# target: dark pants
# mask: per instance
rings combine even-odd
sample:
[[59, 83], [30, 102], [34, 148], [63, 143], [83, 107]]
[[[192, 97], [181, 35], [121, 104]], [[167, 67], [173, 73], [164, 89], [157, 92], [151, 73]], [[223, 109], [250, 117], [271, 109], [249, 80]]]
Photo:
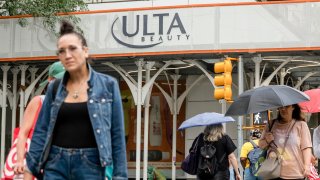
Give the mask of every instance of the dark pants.
[[197, 179], [200, 180], [229, 180], [230, 178], [230, 173], [228, 168], [227, 170], [223, 171], [217, 171], [217, 172], [214, 176], [213, 178], [199, 178], [199, 176], [197, 176]]

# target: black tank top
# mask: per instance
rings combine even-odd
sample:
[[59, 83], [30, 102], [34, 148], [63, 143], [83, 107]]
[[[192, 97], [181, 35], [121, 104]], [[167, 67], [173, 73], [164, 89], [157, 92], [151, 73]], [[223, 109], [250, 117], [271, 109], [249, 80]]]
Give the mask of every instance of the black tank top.
[[60, 109], [58, 113], [57, 120], [54, 128], [52, 144], [60, 147], [69, 148], [88, 148], [97, 147], [95, 138], [87, 107], [87, 102], [71, 103], [63, 102]]

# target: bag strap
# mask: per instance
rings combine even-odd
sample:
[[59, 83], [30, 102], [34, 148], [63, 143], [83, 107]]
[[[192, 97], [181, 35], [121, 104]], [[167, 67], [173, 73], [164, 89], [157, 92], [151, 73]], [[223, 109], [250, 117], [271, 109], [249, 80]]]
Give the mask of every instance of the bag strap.
[[271, 132], [273, 126], [276, 120], [274, 120], [276, 119], [272, 120], [271, 127], [269, 123], [268, 122], [269, 132]]
[[250, 139], [249, 141], [255, 149], [256, 148], [258, 147], [256, 143]]
[[291, 123], [289, 128], [286, 135], [286, 138], [283, 149], [281, 153], [282, 156], [285, 150], [286, 145], [291, 132], [296, 122], [296, 120], [293, 120], [294, 122], [292, 126], [291, 125], [293, 123]]
[[[54, 102], [55, 100], [56, 95], [58, 88], [58, 87], [60, 83], [61, 79], [55, 79], [53, 83], [52, 98]], [[47, 159], [49, 155], [52, 143], [53, 136], [50, 136], [50, 137], [47, 148], [45, 149], [43, 157], [43, 160], [47, 160]]]
[[195, 141], [192, 146], [190, 151], [189, 152], [189, 153], [192, 152], [196, 153], [197, 151], [198, 146], [199, 142], [199, 139], [204, 136], [201, 135], [204, 133], [202, 133], [198, 135], [194, 141]]
[[[226, 153], [224, 153], [220, 159], [219, 159], [218, 164], [221, 164], [225, 157], [226, 157]], [[216, 148], [213, 143], [213, 142], [204, 141], [205, 144], [213, 146], [215, 148]], [[216, 156], [216, 152], [215, 155], [213, 156]], [[218, 160], [218, 157], [216, 157], [217, 158]]]

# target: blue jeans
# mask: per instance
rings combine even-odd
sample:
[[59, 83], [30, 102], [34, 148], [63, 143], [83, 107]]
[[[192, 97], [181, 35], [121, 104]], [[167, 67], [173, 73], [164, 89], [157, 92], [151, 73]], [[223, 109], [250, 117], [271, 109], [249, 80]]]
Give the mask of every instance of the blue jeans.
[[46, 163], [44, 169], [44, 180], [87, 180], [91, 179], [98, 180], [104, 180], [105, 176], [105, 168], [100, 165], [99, 153], [97, 148], [89, 148], [73, 149], [63, 148], [55, 146], [52, 146]]
[[251, 173], [249, 168], [245, 168], [244, 175], [244, 180], [262, 180], [262, 179], [256, 176], [255, 176]]

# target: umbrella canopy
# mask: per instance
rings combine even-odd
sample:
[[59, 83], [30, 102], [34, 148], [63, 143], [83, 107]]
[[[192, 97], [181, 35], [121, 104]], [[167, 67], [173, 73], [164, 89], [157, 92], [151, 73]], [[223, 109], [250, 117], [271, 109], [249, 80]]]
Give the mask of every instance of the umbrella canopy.
[[271, 85], [267, 86], [264, 86], [249, 90], [239, 95], [239, 96], [231, 105], [225, 114], [229, 116], [237, 115], [241, 115], [255, 113], [265, 111], [271, 109], [290, 105], [309, 100], [309, 97], [304, 93], [298, 90], [288, 86], [282, 85]]
[[223, 123], [236, 121], [231, 117], [228, 117], [223, 115], [223, 114], [212, 112], [205, 112], [192, 117], [186, 120], [182, 123], [178, 129], [178, 130], [182, 130], [187, 128], [199, 126], [205, 126], [209, 125]]
[[310, 101], [307, 101], [299, 103], [300, 108], [301, 106], [301, 111], [304, 112], [313, 113], [320, 112], [320, 89], [311, 89], [313, 90], [308, 90], [303, 92], [308, 95], [310, 97]]

